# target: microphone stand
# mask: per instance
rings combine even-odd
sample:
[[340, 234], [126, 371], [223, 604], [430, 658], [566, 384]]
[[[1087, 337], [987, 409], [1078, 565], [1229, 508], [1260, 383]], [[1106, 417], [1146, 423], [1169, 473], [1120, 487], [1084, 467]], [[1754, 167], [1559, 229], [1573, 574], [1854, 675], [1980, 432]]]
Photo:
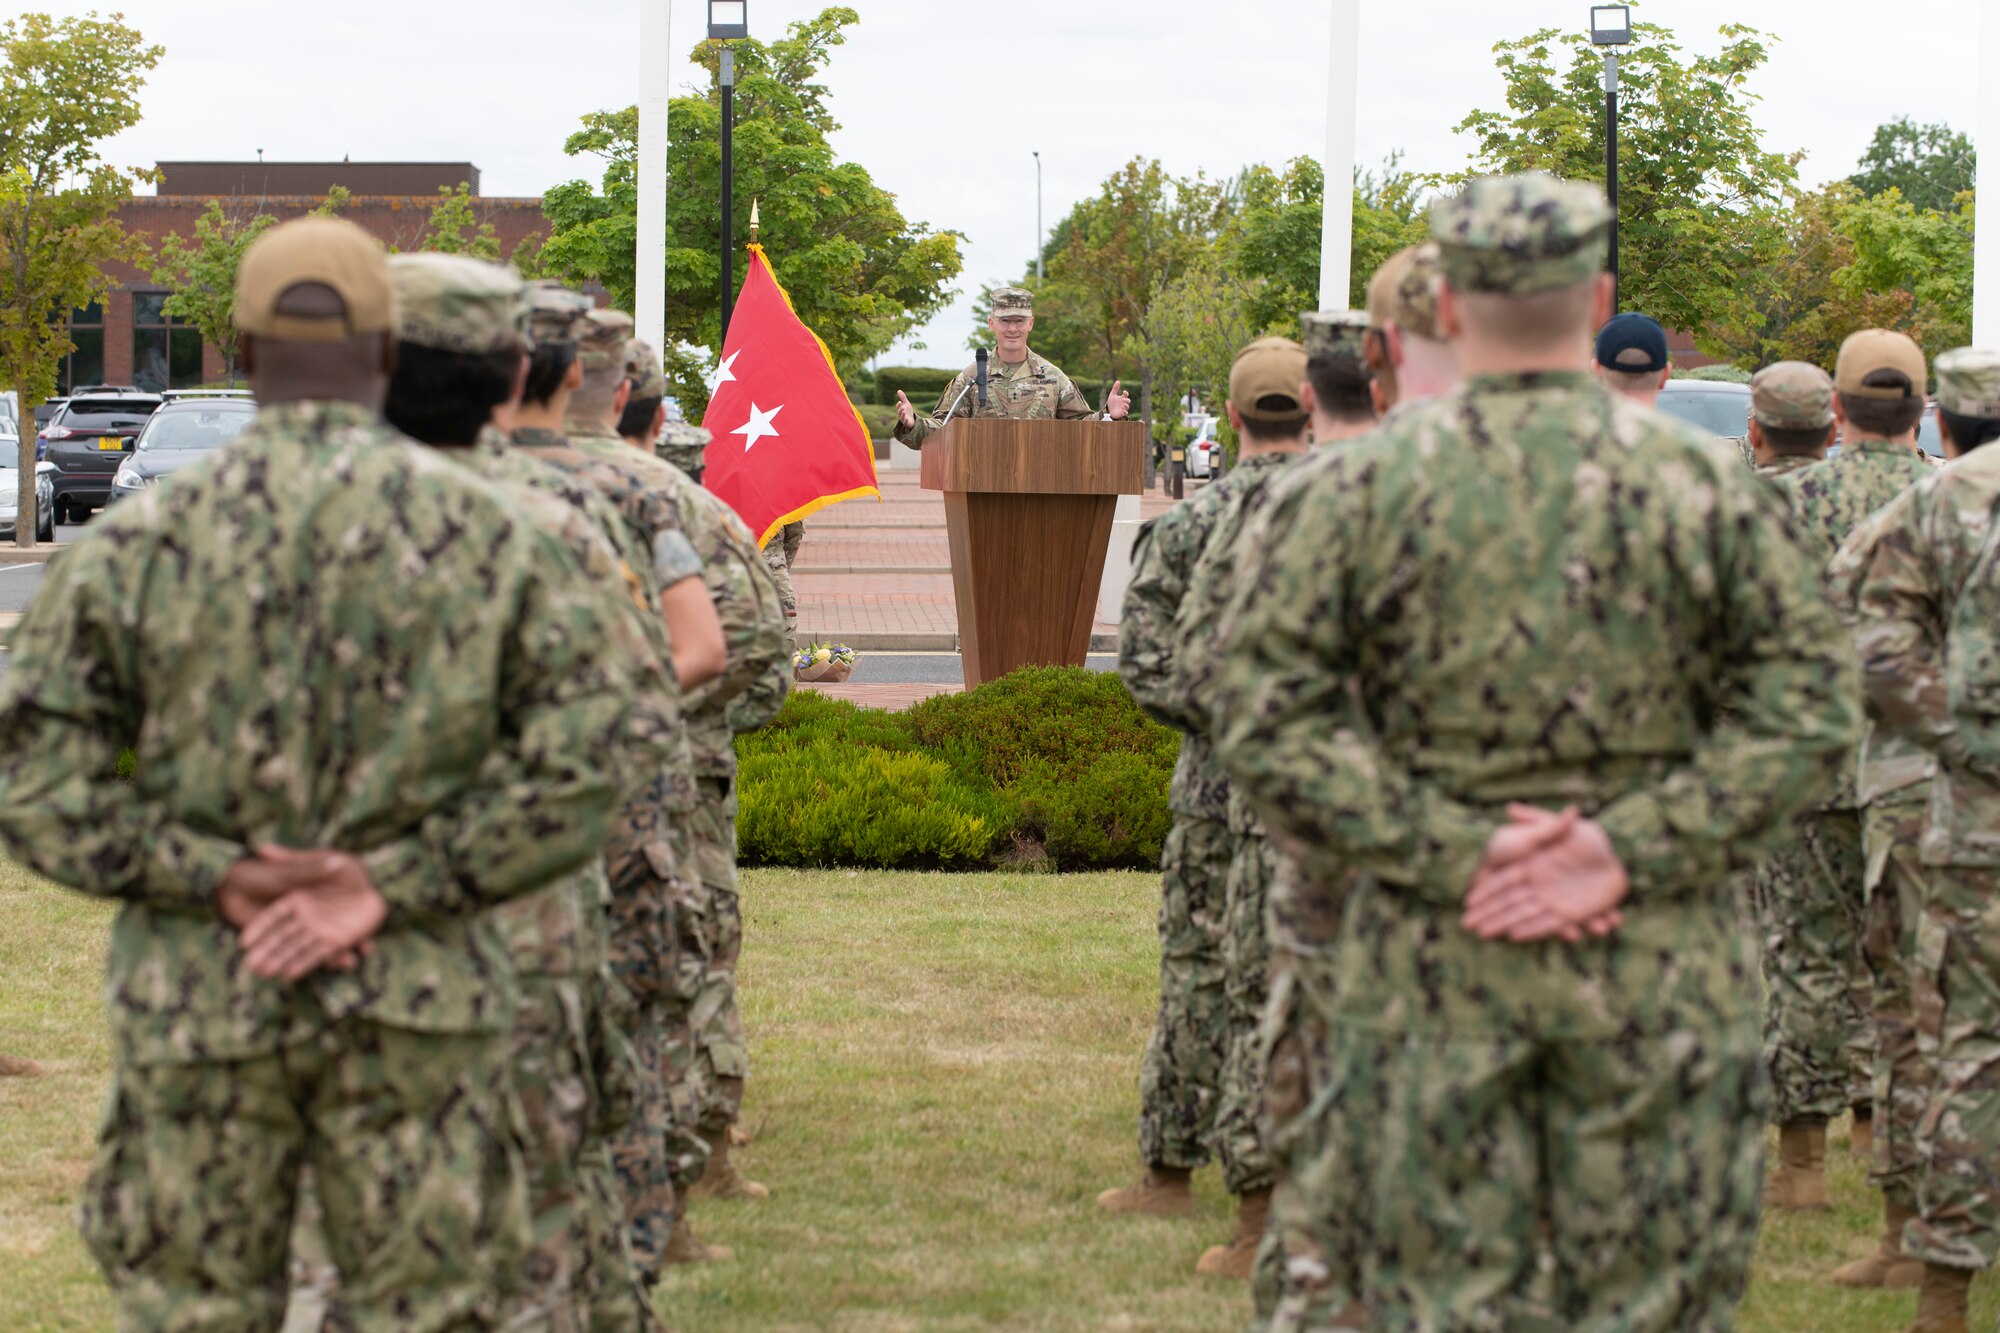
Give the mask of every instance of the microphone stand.
[[968, 394], [972, 393], [976, 388], [978, 392], [978, 407], [988, 407], [986, 366], [989, 353], [983, 347], [976, 352], [977, 372], [974, 380], [965, 385], [940, 418], [947, 423], [951, 420]]

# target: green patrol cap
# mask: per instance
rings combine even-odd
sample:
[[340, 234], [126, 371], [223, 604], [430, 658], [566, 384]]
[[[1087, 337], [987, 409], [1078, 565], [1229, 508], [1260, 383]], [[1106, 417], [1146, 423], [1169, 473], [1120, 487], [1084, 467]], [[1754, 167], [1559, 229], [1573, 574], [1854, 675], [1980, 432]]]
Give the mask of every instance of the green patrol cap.
[[525, 285], [512, 268], [467, 257], [434, 253], [392, 255], [388, 261], [398, 300], [398, 336], [404, 342], [454, 353], [480, 356], [527, 348], [528, 310]]
[[994, 290], [991, 295], [991, 311], [994, 318], [1033, 317], [1033, 294], [1026, 289], [1017, 287], [1002, 287]]
[[576, 326], [574, 335], [578, 348], [578, 360], [587, 371], [624, 367], [626, 350], [633, 337], [634, 322], [631, 316], [619, 311], [591, 309]]
[[1302, 343], [1308, 357], [1323, 355], [1343, 355], [1360, 359], [1363, 355], [1363, 343], [1369, 324], [1368, 313], [1358, 310], [1305, 312], [1301, 316]]
[[1960, 416], [1987, 419], [2000, 419], [2000, 350], [1963, 347], [1944, 352], [1935, 360], [1933, 368], [1937, 381], [1936, 400], [1940, 408]]
[[1598, 186], [1564, 181], [1540, 171], [1480, 178], [1471, 181], [1458, 195], [1439, 201], [1431, 211], [1431, 232], [1441, 251], [1443, 278], [1459, 291], [1524, 296], [1572, 287], [1604, 271], [1607, 262], [1610, 213]]
[[594, 307], [590, 298], [550, 279], [529, 284], [530, 332], [537, 347], [575, 343], [577, 326]]
[[647, 342], [634, 338], [627, 344], [625, 356], [625, 374], [633, 382], [632, 397], [636, 399], [665, 398], [667, 388], [661, 356]]

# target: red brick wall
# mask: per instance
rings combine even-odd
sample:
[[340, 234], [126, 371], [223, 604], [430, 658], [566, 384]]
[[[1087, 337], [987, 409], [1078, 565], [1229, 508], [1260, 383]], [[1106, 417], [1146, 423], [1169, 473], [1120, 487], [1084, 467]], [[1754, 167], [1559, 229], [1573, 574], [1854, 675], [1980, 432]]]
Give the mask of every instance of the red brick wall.
[[[133, 373], [133, 292], [162, 289], [143, 268], [120, 264], [107, 269], [117, 286], [104, 297], [105, 380], [112, 384], [129, 384]], [[419, 244], [436, 199], [430, 196], [354, 196], [342, 214], [394, 249], [411, 250]], [[136, 197], [121, 210], [120, 219], [128, 232], [142, 236], [151, 247], [173, 232], [191, 238], [195, 222], [209, 207], [208, 196]], [[470, 198], [474, 218], [493, 225], [504, 256], [510, 256], [525, 240], [546, 234], [539, 198]], [[220, 201], [229, 215], [245, 220], [266, 212], [283, 220], [303, 216], [324, 202], [318, 196], [286, 196], [253, 199], [224, 197]], [[221, 355], [212, 345], [204, 348], [203, 371], [206, 381], [219, 381], [225, 373]]]

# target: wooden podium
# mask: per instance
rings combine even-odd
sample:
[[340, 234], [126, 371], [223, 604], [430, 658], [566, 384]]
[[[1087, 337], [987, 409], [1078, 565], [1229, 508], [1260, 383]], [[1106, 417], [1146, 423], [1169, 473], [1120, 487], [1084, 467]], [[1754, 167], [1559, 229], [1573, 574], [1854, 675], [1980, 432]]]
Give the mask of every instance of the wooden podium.
[[1141, 493], [1147, 430], [1142, 422], [1067, 421], [955, 418], [921, 446], [921, 486], [944, 494], [965, 684], [971, 688], [1029, 664], [1085, 664], [1118, 495]]

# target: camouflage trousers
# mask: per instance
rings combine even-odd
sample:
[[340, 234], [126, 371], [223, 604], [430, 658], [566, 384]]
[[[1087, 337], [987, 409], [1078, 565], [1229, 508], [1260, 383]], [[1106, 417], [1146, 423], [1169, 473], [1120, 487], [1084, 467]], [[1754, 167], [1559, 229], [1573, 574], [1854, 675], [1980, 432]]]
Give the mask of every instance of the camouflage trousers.
[[119, 1067], [80, 1210], [82, 1236], [118, 1296], [121, 1328], [223, 1332], [279, 1328], [287, 1302], [292, 1223], [304, 1168], [316, 1175], [330, 1257], [343, 1279], [328, 1317], [335, 1327], [359, 1330], [469, 1330], [495, 1327], [532, 1243], [520, 1108], [512, 1092], [508, 1039], [502, 1034], [417, 1033], [350, 1018], [275, 1054], [232, 1061]]
[[1921, 786], [1895, 800], [1873, 802], [1863, 814], [1868, 896], [1863, 943], [1872, 978], [1876, 1050], [1873, 1133], [1875, 1160], [1869, 1182], [1900, 1206], [1915, 1209], [1920, 1165], [1917, 1137], [1930, 1094], [1931, 1074], [1917, 1042], [1910, 962], [1930, 874], [1918, 857], [1918, 842], [1925, 827], [1927, 799]]
[[798, 601], [792, 577], [792, 567], [803, 544], [804, 530], [802, 521], [785, 525], [763, 548], [765, 562], [779, 593], [780, 604], [785, 616], [787, 634], [796, 649], [796, 631], [799, 612]]
[[1162, 901], [1158, 925], [1161, 948], [1160, 1001], [1155, 1028], [1143, 1055], [1140, 1079], [1139, 1145], [1142, 1161], [1152, 1165], [1193, 1169], [1208, 1163], [1228, 1034], [1222, 940], [1226, 887], [1234, 842], [1225, 822], [1176, 813], [1162, 852]]
[[749, 1064], [736, 988], [736, 971], [742, 948], [743, 930], [736, 861], [736, 799], [733, 779], [704, 777], [697, 782], [702, 799], [689, 824], [693, 861], [700, 888], [700, 910], [705, 970], [692, 1015], [696, 1060], [701, 1064], [704, 1099], [699, 1116], [700, 1129], [713, 1134], [738, 1121]]
[[1746, 1284], [1763, 1188], [1763, 1124], [1770, 1102], [1754, 1024], [1623, 1040], [1524, 1040], [1383, 1029], [1330, 1019], [1309, 970], [1295, 965], [1274, 986], [1272, 1015], [1295, 1010], [1296, 1047], [1274, 1042], [1269, 1095], [1273, 1155], [1286, 1165], [1272, 1205], [1282, 1276], [1275, 1297], [1262, 1282], [1271, 1331], [1358, 1327], [1402, 1333], [1666, 1333], [1670, 1330], [1729, 1330]]
[[1859, 815], [1853, 811], [1819, 811], [1798, 817], [1787, 840], [1756, 872], [1752, 901], [1761, 938], [1766, 991], [1764, 1048], [1773, 1083], [1775, 1121], [1826, 1120], [1871, 1100], [1874, 1075], [1873, 996], [1861, 949], [1865, 872]]
[[664, 1269], [666, 1247], [677, 1213], [676, 1186], [691, 1185], [705, 1171], [707, 1151], [688, 1108], [700, 1106], [690, 1018], [703, 974], [695, 922], [686, 818], [642, 799], [622, 810], [604, 851], [610, 890], [610, 966], [636, 1002], [625, 1034], [637, 1059], [636, 1112], [611, 1141], [611, 1158], [623, 1200], [631, 1254], [641, 1280], [651, 1286]]
[[1934, 1079], [1917, 1138], [1919, 1170], [1916, 1217], [1903, 1234], [1906, 1253], [1943, 1266], [1976, 1269], [1990, 1267], [2000, 1253], [2000, 890], [2000, 869], [1988, 867], [1930, 866], [1927, 896], [1917, 927], [1911, 967], [1918, 1045]]
[[1265, 1054], [1262, 1043], [1262, 1027], [1269, 992], [1270, 946], [1266, 930], [1266, 911], [1277, 862], [1277, 852], [1252, 819], [1233, 822], [1235, 849], [1227, 877], [1224, 934], [1222, 946], [1227, 1016], [1227, 1046], [1216, 1115], [1215, 1144], [1228, 1191], [1235, 1196], [1272, 1186], [1273, 1175], [1260, 1124], [1264, 1100]]

